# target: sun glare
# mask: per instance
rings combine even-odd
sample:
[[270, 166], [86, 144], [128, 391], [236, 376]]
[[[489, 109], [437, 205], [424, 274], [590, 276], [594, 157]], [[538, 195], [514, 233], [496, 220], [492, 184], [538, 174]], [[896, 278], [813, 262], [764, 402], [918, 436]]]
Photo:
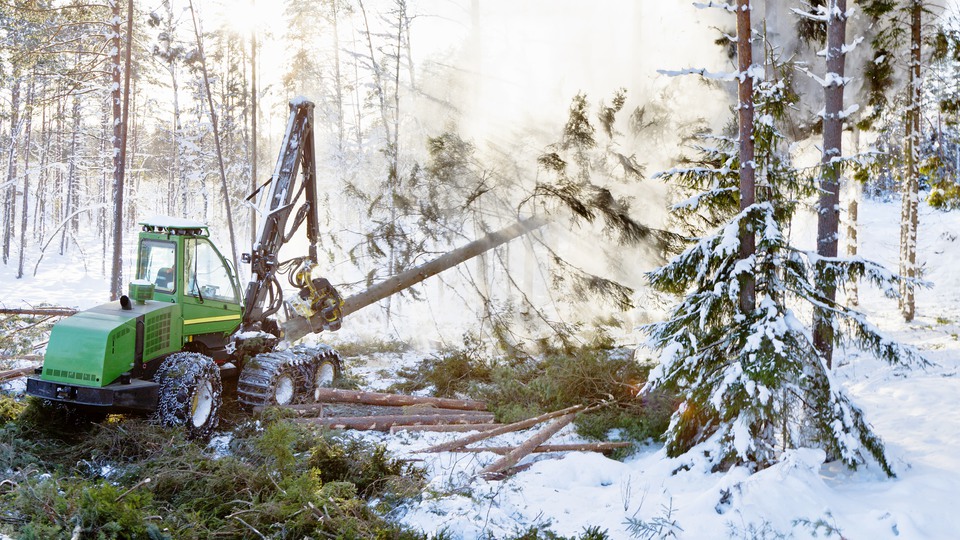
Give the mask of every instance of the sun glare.
[[268, 2], [262, 0], [258, 3], [251, 0], [241, 0], [241, 1], [223, 6], [222, 19], [227, 27], [231, 30], [239, 34], [246, 36], [252, 32], [260, 29], [268, 18], [267, 13], [269, 9]]

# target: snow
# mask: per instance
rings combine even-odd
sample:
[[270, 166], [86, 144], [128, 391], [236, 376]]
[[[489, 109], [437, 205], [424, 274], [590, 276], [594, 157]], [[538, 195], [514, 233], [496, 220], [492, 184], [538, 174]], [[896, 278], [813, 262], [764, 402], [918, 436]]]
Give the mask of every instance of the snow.
[[[865, 310], [880, 329], [921, 350], [940, 365], [922, 371], [893, 368], [856, 350], [839, 348], [833, 375], [883, 439], [898, 476], [890, 480], [874, 465], [853, 471], [836, 462], [825, 463], [822, 449], [788, 450], [779, 464], [752, 474], [743, 468], [713, 473], [695, 457], [668, 458], [660, 445], [641, 446], [636, 454], [621, 462], [596, 454], [539, 455], [520, 463], [534, 462], [531, 467], [503, 481], [486, 481], [474, 475], [497, 456], [490, 454], [414, 454], [416, 450], [463, 434], [405, 434], [399, 437], [377, 436], [396, 454], [422, 460], [430, 476], [428, 494], [400, 509], [395, 516], [405, 523], [426, 531], [445, 530], [455, 538], [472, 539], [491, 534], [497, 537], [547, 523], [555, 533], [569, 536], [582, 533], [585, 527], [598, 526], [616, 540], [633, 538], [627, 520], [674, 522], [678, 539], [743, 538], [826, 538], [877, 539], [910, 538], [950, 539], [960, 530], [960, 516], [952, 506], [960, 492], [960, 415], [952, 414], [960, 405], [960, 274], [954, 270], [960, 263], [960, 213], [941, 214], [921, 204], [920, 258], [926, 265], [925, 277], [938, 286], [917, 292], [919, 318], [913, 323], [902, 323], [895, 303], [863, 284], [860, 295]], [[865, 200], [861, 205], [860, 255], [896, 269], [899, 205]], [[529, 432], [503, 436], [492, 444], [515, 444], [530, 436]], [[569, 429], [557, 436], [565, 441], [578, 439]], [[769, 397], [767, 388], [756, 387], [756, 394]], [[784, 323], [798, 324], [788, 312]]]
[[200, 222], [190, 219], [167, 216], [156, 215], [146, 219], [141, 220], [140, 223], [146, 225], [169, 229], [188, 229], [205, 228], [208, 226]]
[[[398, 458], [418, 460], [427, 472], [429, 484], [422, 495], [389, 514], [404, 524], [431, 532], [446, 530], [451, 537], [470, 540], [490, 534], [497, 538], [546, 523], [557, 534], [569, 536], [582, 533], [585, 527], [598, 526], [614, 539], [633, 539], [627, 520], [669, 523], [680, 539], [761, 538], [840, 538], [826, 533], [833, 526], [849, 539], [952, 539], [960, 528], [960, 515], [953, 507], [960, 494], [960, 387], [960, 251], [960, 213], [936, 212], [920, 202], [919, 263], [932, 288], [917, 290], [917, 320], [905, 324], [898, 315], [896, 303], [865, 284], [860, 289], [861, 307], [880, 330], [920, 350], [936, 364], [925, 369], [893, 368], [855, 349], [838, 347], [833, 378], [862, 410], [883, 441], [898, 477], [890, 480], [873, 464], [852, 471], [835, 462], [825, 464], [823, 451], [808, 449], [787, 451], [777, 465], [751, 474], [745, 467], [712, 473], [705, 460], [692, 454], [670, 459], [660, 444], [641, 445], [633, 456], [619, 462], [594, 453], [538, 454], [521, 461], [532, 466], [502, 481], [480, 479], [476, 473], [499, 457], [491, 453], [456, 453], [420, 454], [415, 451], [464, 435], [439, 433], [365, 434], [372, 440], [385, 444]], [[106, 301], [107, 280], [77, 257], [50, 256], [42, 261], [36, 277], [13, 278], [15, 268], [0, 266], [0, 303], [9, 308], [47, 302], [84, 308]], [[899, 204], [864, 200], [860, 207], [860, 255], [896, 270], [899, 245]], [[383, 390], [392, 380], [391, 370], [420, 361], [425, 354], [409, 352], [365, 355], [360, 362], [349, 358], [350, 371], [368, 381], [364, 389]], [[815, 239], [816, 216], [812, 213], [796, 224], [793, 236]], [[531, 436], [530, 431], [504, 435], [479, 445], [514, 445]], [[230, 433], [216, 433], [209, 446], [218, 456], [228, 452]], [[552, 438], [551, 444], [583, 441], [569, 426]], [[766, 400], [770, 391], [758, 384], [751, 392]], [[790, 312], [781, 320], [792, 327], [800, 324]]]

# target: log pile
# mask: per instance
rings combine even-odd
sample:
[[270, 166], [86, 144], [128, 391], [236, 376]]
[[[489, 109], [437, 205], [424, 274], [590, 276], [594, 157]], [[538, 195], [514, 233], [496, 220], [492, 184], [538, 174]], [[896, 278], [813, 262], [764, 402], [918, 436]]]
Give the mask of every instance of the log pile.
[[[486, 411], [485, 402], [333, 389], [323, 389], [320, 396], [320, 404], [292, 405], [283, 408], [296, 412], [296, 422], [336, 429], [375, 430], [395, 433], [410, 431], [475, 432], [452, 441], [420, 450], [421, 453], [451, 452], [473, 453], [490, 452], [503, 456], [479, 472], [479, 476], [490, 479], [500, 479], [521, 469], [516, 466], [522, 459], [533, 453], [569, 452], [573, 451], [606, 452], [628, 447], [633, 443], [615, 442], [552, 445], [545, 444], [550, 438], [574, 420], [577, 415], [595, 410], [606, 405], [600, 404], [589, 407], [578, 405], [510, 424], [495, 424], [493, 414]], [[535, 427], [546, 422], [550, 422], [518, 446], [469, 447], [468, 445], [501, 435]], [[325, 416], [331, 404], [363, 405], [377, 408], [379, 413], [365, 416]]]

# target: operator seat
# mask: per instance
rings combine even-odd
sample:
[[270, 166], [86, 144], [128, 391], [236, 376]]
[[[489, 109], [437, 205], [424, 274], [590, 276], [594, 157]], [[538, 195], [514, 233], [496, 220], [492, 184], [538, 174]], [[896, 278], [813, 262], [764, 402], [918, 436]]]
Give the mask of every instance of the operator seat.
[[173, 288], [172, 284], [173, 278], [173, 268], [167, 267], [159, 269], [157, 276], [155, 281], [157, 289], [164, 289], [168, 290]]

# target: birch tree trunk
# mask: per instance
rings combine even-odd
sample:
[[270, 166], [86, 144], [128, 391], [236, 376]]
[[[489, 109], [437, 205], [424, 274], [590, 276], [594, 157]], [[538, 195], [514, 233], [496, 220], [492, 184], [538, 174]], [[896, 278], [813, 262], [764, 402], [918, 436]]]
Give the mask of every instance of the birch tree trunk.
[[[840, 166], [843, 120], [841, 116], [843, 109], [845, 54], [844, 50], [846, 26], [846, 0], [830, 0], [827, 23], [826, 80], [828, 84], [824, 87], [825, 105], [823, 121], [823, 151], [821, 163], [820, 193], [818, 207], [817, 253], [822, 257], [834, 258], [838, 255]], [[833, 318], [831, 309], [815, 308], [813, 336], [814, 346], [829, 369], [832, 365], [834, 338]], [[818, 286], [829, 307], [836, 301], [836, 284], [828, 269], [829, 262], [818, 261], [816, 269]]]
[[[753, 79], [750, 72], [752, 61], [751, 7], [750, 0], [737, 0], [737, 49], [739, 78], [738, 89], [738, 102], [740, 179], [740, 210], [745, 210], [755, 203], [755, 172], [753, 129], [754, 110], [753, 101]], [[743, 273], [740, 277], [739, 305], [742, 313], [748, 313], [754, 310], [756, 301], [755, 278], [751, 273]], [[740, 239], [740, 259], [744, 260], [754, 256], [756, 247], [755, 233], [745, 220], [741, 224], [739, 233]]]
[[906, 119], [905, 147], [906, 151], [906, 176], [903, 183], [902, 192], [900, 275], [908, 280], [901, 282], [900, 290], [901, 294], [900, 303], [901, 313], [905, 321], [910, 322], [915, 318], [915, 292], [913, 284], [909, 281], [917, 278], [916, 248], [918, 220], [919, 176], [918, 156], [920, 141], [921, 69], [921, 17], [923, 8], [921, 0], [913, 0], [911, 8], [911, 40]]
[[[848, 182], [848, 190], [849, 196], [847, 218], [847, 248], [846, 252], [848, 257], [853, 258], [858, 255], [858, 224], [859, 204], [861, 193], [861, 186], [857, 180], [851, 178]], [[855, 279], [850, 281], [847, 292], [847, 301], [849, 305], [854, 306], [859, 305], [859, 299], [858, 280]], [[859, 143], [860, 131], [854, 122], [852, 132], [853, 153], [858, 154], [860, 150]]]

